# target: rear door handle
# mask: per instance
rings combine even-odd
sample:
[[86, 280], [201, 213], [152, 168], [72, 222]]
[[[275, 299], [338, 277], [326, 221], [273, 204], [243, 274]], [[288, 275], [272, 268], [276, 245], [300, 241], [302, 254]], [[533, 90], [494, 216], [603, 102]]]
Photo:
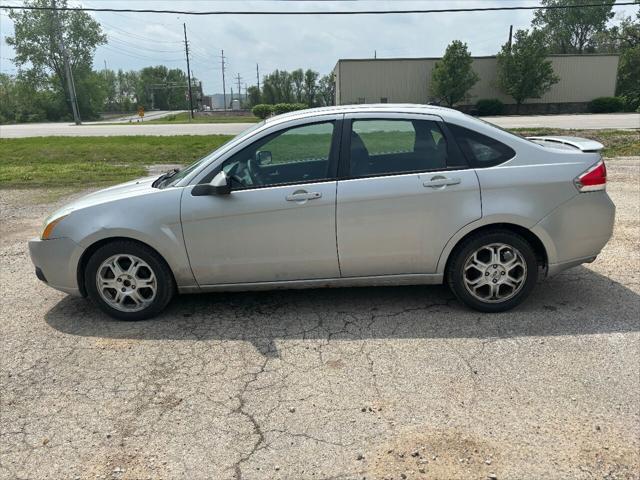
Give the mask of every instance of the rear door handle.
[[287, 201], [303, 202], [309, 200], [317, 199], [322, 197], [321, 192], [315, 192], [297, 191], [291, 194], [290, 194], [285, 197]]
[[456, 185], [461, 183], [461, 178], [449, 178], [441, 176], [435, 176], [437, 177], [432, 177], [429, 181], [425, 181], [423, 184], [424, 187], [436, 188], [439, 187], [444, 187], [452, 185]]

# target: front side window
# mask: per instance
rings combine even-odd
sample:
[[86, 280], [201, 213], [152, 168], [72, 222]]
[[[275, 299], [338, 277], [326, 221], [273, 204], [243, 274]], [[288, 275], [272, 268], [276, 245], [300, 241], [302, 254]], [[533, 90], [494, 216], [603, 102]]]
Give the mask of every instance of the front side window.
[[334, 122], [320, 123], [291, 128], [259, 140], [250, 146], [237, 153], [223, 163], [222, 167], [230, 180], [232, 189], [237, 190], [283, 184], [300, 183], [325, 180], [329, 177], [330, 157], [334, 127]]
[[515, 151], [508, 146], [492, 138], [466, 128], [453, 124], [448, 124], [448, 126], [465, 156], [475, 167], [485, 167], [497, 165], [515, 157]]
[[350, 155], [350, 177], [360, 177], [437, 170], [446, 168], [448, 151], [446, 139], [435, 121], [424, 120], [353, 120], [352, 125]]

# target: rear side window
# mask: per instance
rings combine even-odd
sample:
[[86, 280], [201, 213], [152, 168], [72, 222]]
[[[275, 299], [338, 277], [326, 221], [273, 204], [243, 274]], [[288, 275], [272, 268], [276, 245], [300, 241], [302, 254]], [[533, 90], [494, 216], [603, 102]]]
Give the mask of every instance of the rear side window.
[[396, 174], [444, 169], [447, 167], [447, 142], [436, 122], [424, 120], [399, 120], [368, 119], [364, 120], [354, 120], [352, 124], [350, 156], [350, 176], [354, 178], [372, 176]]
[[447, 124], [463, 153], [470, 163], [476, 167], [487, 167], [497, 165], [507, 161], [515, 156], [515, 151], [508, 146], [492, 138], [466, 128], [453, 124]]

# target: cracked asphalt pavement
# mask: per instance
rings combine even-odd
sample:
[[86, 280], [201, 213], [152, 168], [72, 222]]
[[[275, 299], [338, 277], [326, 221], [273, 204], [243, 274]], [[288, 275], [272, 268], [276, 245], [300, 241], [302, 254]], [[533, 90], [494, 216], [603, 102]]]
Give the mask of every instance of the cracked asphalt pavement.
[[527, 303], [515, 311], [491, 316], [464, 309], [445, 287], [368, 288], [210, 294], [178, 297], [159, 319], [133, 323], [115, 321], [98, 312], [89, 303], [49, 289], [34, 277], [25, 241], [38, 233], [43, 217], [54, 207], [47, 192], [4, 190], [0, 198], [1, 226], [0, 478], [16, 479], [363, 479], [527, 479], [531, 478], [640, 479], [640, 157], [609, 160], [609, 192], [618, 208], [614, 237], [594, 264], [582, 266], [540, 283]]

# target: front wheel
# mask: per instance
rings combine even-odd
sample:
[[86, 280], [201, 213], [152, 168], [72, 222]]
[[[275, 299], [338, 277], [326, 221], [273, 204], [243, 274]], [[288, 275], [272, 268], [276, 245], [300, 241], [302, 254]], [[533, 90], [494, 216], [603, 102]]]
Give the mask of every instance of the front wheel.
[[123, 320], [142, 320], [155, 316], [165, 308], [175, 293], [174, 281], [170, 270], [161, 257], [150, 248], [136, 242], [124, 240], [109, 243], [101, 247], [90, 257], [85, 270], [85, 287], [91, 301], [112, 317]]
[[499, 312], [508, 310], [518, 305], [528, 297], [537, 281], [538, 267], [535, 253], [529, 242], [519, 235], [505, 230], [495, 230], [472, 235], [456, 248], [447, 272], [447, 282], [458, 299], [469, 307], [484, 312]]

